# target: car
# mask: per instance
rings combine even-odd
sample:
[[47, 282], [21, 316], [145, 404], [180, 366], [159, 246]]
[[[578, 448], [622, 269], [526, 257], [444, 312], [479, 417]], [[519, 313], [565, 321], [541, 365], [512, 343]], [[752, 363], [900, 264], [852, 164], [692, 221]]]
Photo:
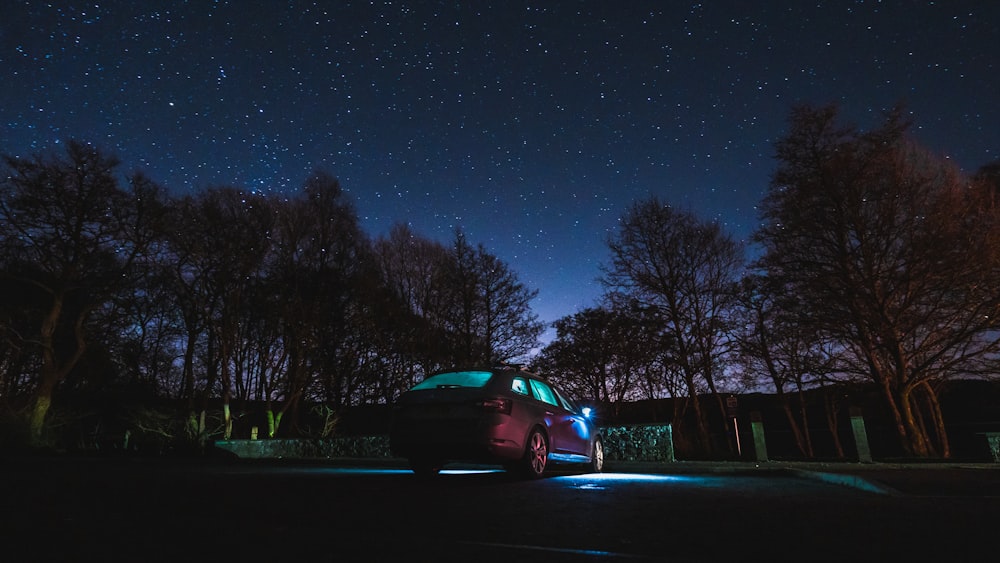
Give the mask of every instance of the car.
[[509, 473], [528, 478], [542, 477], [552, 464], [574, 464], [591, 472], [601, 472], [604, 465], [604, 448], [600, 431], [593, 419], [589, 408], [581, 408], [554, 385], [541, 376], [517, 367], [491, 367], [482, 369], [449, 369], [432, 374], [402, 394], [393, 406], [390, 430], [390, 449], [393, 455], [407, 460], [412, 471], [419, 476], [437, 475], [447, 463], [466, 462], [503, 466]]

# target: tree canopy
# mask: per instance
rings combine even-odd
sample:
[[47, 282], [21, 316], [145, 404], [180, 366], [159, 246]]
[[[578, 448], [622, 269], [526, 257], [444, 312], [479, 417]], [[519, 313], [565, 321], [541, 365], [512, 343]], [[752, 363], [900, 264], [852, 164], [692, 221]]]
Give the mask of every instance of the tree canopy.
[[231, 435], [235, 416], [233, 405], [266, 404], [268, 436], [278, 433], [284, 415], [291, 413], [294, 429], [301, 408], [320, 403], [333, 411], [349, 405], [390, 402], [424, 373], [446, 365], [517, 360], [534, 348], [543, 328], [529, 307], [537, 292], [524, 286], [513, 269], [481, 245], [474, 246], [458, 235], [451, 249], [398, 228], [387, 240], [371, 241], [361, 229], [354, 209], [335, 178], [319, 171], [308, 177], [297, 194], [280, 197], [223, 185], [174, 197], [140, 174], [121, 179], [117, 160], [89, 144], [68, 142], [64, 153], [46, 153], [27, 158], [6, 157], [0, 188], [0, 281], [5, 289], [0, 327], [4, 338], [0, 356], [0, 396], [9, 410], [31, 403], [27, 426], [32, 442], [41, 443], [52, 398], [73, 388], [97, 396], [114, 387], [143, 388], [156, 397], [180, 399], [190, 412], [180, 433], [201, 441], [214, 432], [199, 413], [221, 402], [224, 438]]
[[[670, 397], [677, 450], [720, 456], [733, 449], [727, 394], [771, 389], [779, 395], [801, 453], [813, 456], [804, 392], [824, 385], [866, 385], [879, 391], [905, 452], [922, 457], [951, 455], [938, 394], [956, 378], [996, 378], [1000, 331], [1000, 225], [997, 206], [1000, 164], [991, 162], [969, 176], [912, 140], [903, 108], [895, 108], [868, 132], [842, 122], [836, 106], [793, 108], [787, 133], [775, 143], [776, 168], [760, 208], [760, 226], [753, 234], [755, 261], [747, 263], [746, 248], [720, 225], [654, 196], [631, 205], [606, 240], [609, 256], [601, 271], [605, 291], [598, 303], [555, 321], [556, 337], [535, 354], [545, 327], [530, 307], [541, 288], [527, 288], [513, 267], [457, 229], [450, 241], [430, 240], [401, 223], [375, 239], [364, 234], [352, 203], [334, 176], [316, 170], [295, 194], [268, 194], [225, 185], [174, 195], [142, 174], [121, 175], [118, 160], [89, 144], [71, 141], [59, 152], [4, 158], [0, 184], [0, 404], [7, 419], [21, 420], [26, 438], [36, 444], [55, 437], [50, 409], [58, 400], [133, 405], [152, 398], [173, 400], [184, 412], [166, 421], [146, 417], [131, 423], [159, 435], [199, 442], [240, 431], [247, 404], [264, 410], [266, 435], [327, 436], [335, 430], [339, 410], [355, 405], [385, 405], [430, 372], [446, 367], [529, 363], [577, 395], [617, 409], [623, 402]], [[836, 440], [838, 404], [826, 404], [827, 423]], [[205, 413], [220, 410], [217, 425]]]
[[1000, 302], [997, 261], [1000, 240], [994, 191], [984, 182], [967, 179], [947, 162], [926, 152], [907, 136], [908, 126], [900, 107], [890, 112], [880, 126], [865, 133], [839, 123], [835, 106], [819, 108], [799, 107], [792, 112], [789, 132], [776, 144], [778, 167], [762, 207], [763, 225], [755, 236], [765, 251], [757, 266], [785, 293], [796, 296], [803, 305], [795, 309], [796, 319], [808, 332], [821, 335], [839, 346], [837, 370], [871, 380], [882, 391], [904, 445], [916, 456], [948, 455], [948, 445], [935, 390], [951, 378], [994, 372], [998, 343], [996, 331]]

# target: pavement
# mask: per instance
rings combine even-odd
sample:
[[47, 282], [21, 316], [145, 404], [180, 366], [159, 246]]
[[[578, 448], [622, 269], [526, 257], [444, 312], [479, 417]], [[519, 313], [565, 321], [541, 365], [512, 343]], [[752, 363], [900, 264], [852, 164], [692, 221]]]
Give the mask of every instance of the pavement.
[[767, 461], [753, 462], [680, 461], [664, 463], [608, 461], [605, 468], [606, 472], [642, 472], [675, 474], [758, 474], [765, 476], [770, 473], [777, 473], [835, 484], [886, 495], [949, 496], [975, 496], [1000, 498], [1000, 463], [928, 462], [874, 462], [870, 463], [850, 462]]
[[[882, 462], [764, 461], [693, 461], [649, 462], [606, 460], [604, 473], [639, 473], [693, 475], [758, 475], [762, 477], [777, 475], [820, 481], [884, 495], [909, 496], [950, 496], [1000, 498], [1000, 462], [955, 462], [943, 461], [909, 462]], [[312, 464], [351, 467], [407, 468], [406, 460], [395, 458], [242, 458], [230, 454], [209, 458], [208, 463]], [[71, 456], [34, 457], [6, 456], [0, 452], [0, 465], [7, 467], [18, 465], [49, 464], [61, 462], [86, 462], [86, 458]], [[157, 457], [137, 458], [147, 463], [176, 463], [183, 460]], [[472, 464], [453, 464], [448, 467], [460, 468], [464, 466], [484, 467]], [[202, 463], [207, 459], [185, 459], [185, 463]], [[118, 456], [92, 458], [107, 460]], [[129, 455], [117, 459], [129, 459]]]
[[[1000, 462], [960, 462], [938, 461], [916, 462], [879, 462], [761, 461], [699, 461], [643, 462], [607, 460], [604, 473], [639, 473], [693, 475], [758, 475], [762, 477], [780, 475], [825, 482], [884, 495], [908, 496], [963, 496], [1000, 498]], [[369, 466], [403, 468], [407, 467], [406, 461], [398, 458], [337, 458], [311, 461], [317, 463], [351, 466]], [[473, 464], [453, 464], [448, 467], [483, 467]], [[306, 461], [285, 459], [286, 462]]]
[[[885, 495], [956, 496], [974, 496], [1000, 498], [1000, 461], [975, 460], [952, 461], [902, 460], [865, 462], [851, 461], [694, 461], [648, 462], [609, 460], [605, 464], [605, 472], [720, 475], [730, 474], [755, 475], [780, 474], [845, 486]], [[311, 463], [398, 468], [407, 468], [406, 460], [397, 458], [364, 458], [322, 457], [304, 459], [281, 455], [281, 450], [234, 449], [234, 443], [217, 442], [215, 451], [225, 456], [244, 461], [278, 461], [294, 463]], [[449, 464], [454, 468], [465, 466], [484, 467], [476, 464]]]
[[[976, 496], [1000, 498], [1000, 463], [935, 461], [929, 462], [822, 462], [800, 461], [698, 461], [644, 462], [607, 460], [604, 471], [608, 473], [638, 473], [696, 475], [757, 475], [764, 477], [771, 475], [783, 475], [835, 484], [884, 495], [953, 496]], [[372, 465], [406, 467], [405, 459], [355, 459], [345, 458], [333, 462], [348, 465]], [[460, 467], [460, 463], [449, 467]]]

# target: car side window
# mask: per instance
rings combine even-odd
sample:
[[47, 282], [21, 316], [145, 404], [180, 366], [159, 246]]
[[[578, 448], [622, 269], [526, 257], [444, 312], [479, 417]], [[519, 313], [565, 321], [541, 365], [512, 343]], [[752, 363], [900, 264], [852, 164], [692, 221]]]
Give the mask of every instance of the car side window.
[[534, 379], [529, 380], [531, 388], [537, 398], [544, 402], [555, 406], [559, 406], [559, 402], [552, 388], [543, 382]]
[[516, 377], [512, 380], [512, 384], [511, 388], [513, 392], [524, 395], [528, 395], [529, 393], [527, 383], [524, 377]]
[[576, 414], [579, 410], [575, 403], [561, 394], [558, 390], [554, 390], [559, 400], [561, 405], [567, 410]]

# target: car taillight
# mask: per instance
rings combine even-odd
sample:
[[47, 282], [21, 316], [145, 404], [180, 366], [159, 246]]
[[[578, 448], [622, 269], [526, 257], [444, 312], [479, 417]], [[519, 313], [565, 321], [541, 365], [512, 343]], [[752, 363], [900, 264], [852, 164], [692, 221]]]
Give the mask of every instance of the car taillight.
[[506, 398], [493, 398], [491, 399], [485, 399], [477, 402], [476, 405], [486, 410], [493, 411], [504, 414], [510, 414], [511, 411], [512, 401]]

